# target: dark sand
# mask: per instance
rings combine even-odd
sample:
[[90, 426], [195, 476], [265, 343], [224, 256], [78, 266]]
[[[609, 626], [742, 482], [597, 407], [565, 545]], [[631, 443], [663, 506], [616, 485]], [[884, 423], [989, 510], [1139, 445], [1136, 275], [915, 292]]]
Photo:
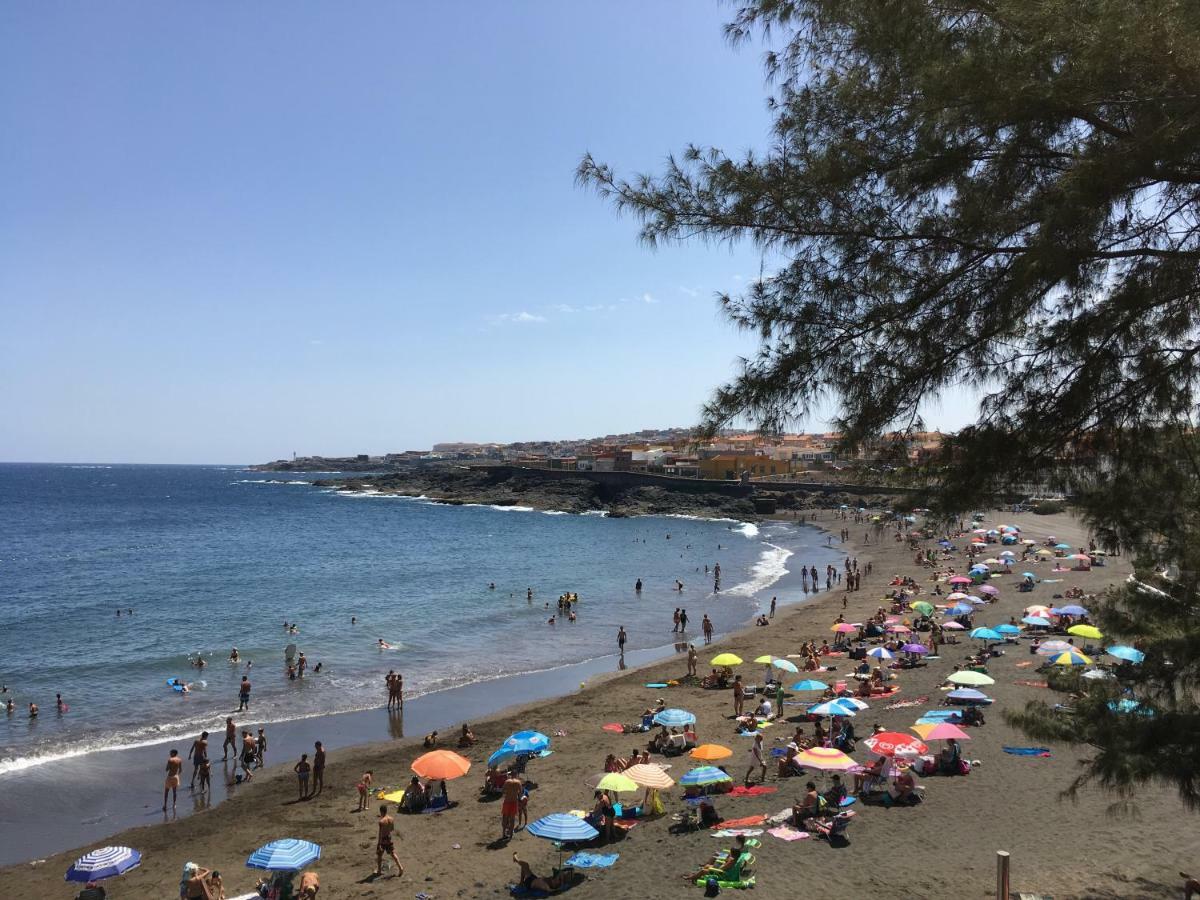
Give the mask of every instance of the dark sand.
[[[499, 841], [499, 804], [477, 799], [486, 757], [507, 734], [524, 727], [567, 736], [554, 738], [554, 756], [530, 764], [529, 775], [538, 785], [531, 798], [530, 818], [591, 805], [585, 779], [601, 770], [606, 753], [627, 754], [644, 739], [601, 731], [604, 722], [631, 721], [659, 694], [698, 715], [700, 740], [725, 744], [736, 752], [727, 767], [740, 779], [749, 739], [733, 735], [730, 694], [691, 688], [648, 690], [642, 684], [683, 674], [684, 661], [677, 657], [631, 672], [589, 677], [586, 689], [554, 678], [548, 687], [567, 695], [506, 710], [483, 722], [469, 706], [444, 712], [472, 719], [480, 743], [465, 753], [476, 766], [466, 778], [449, 784], [458, 806], [440, 815], [399, 818], [398, 852], [408, 871], [373, 881], [374, 814], [356, 812], [355, 784], [364, 769], [374, 769], [377, 785], [399, 786], [408, 781], [410, 762], [421, 753], [418, 737], [332, 750], [323, 795], [298, 804], [291, 767], [301, 742], [316, 733], [333, 748], [342, 739], [337, 716], [310, 721], [272, 746], [274, 765], [212, 810], [168, 823], [149, 824], [47, 860], [0, 869], [0, 898], [73, 897], [61, 875], [78, 853], [99, 844], [126, 843], [144, 852], [143, 867], [106, 884], [111, 898], [175, 898], [181, 865], [188, 859], [223, 871], [229, 897], [250, 890], [256, 877], [243, 861], [262, 842], [281, 836], [305, 837], [323, 844], [321, 897], [500, 897], [518, 873], [510, 857], [515, 848], [542, 873], [558, 859], [552, 845], [521, 832], [508, 845]], [[843, 849], [813, 840], [785, 843], [764, 833], [758, 856], [756, 897], [993, 897], [996, 850], [1012, 852], [1012, 888], [1067, 898], [1180, 897], [1178, 870], [1200, 868], [1200, 830], [1169, 789], [1149, 788], [1138, 796], [1141, 819], [1114, 818], [1105, 811], [1114, 798], [1091, 791], [1074, 803], [1058, 800], [1086, 749], [1054, 746], [1051, 759], [1008, 756], [1000, 746], [1031, 743], [1002, 723], [1000, 710], [1049, 693], [1013, 682], [1037, 676], [1015, 664], [1032, 659], [1023, 642], [989, 667], [997, 684], [985, 690], [997, 700], [965, 751], [982, 764], [967, 777], [926, 777], [926, 803], [914, 808], [861, 807]], [[569, 896], [616, 898], [703, 896], [678, 877], [730, 842], [704, 833], [670, 834], [671, 815], [641, 824], [604, 851], [621, 853], [614, 868], [591, 873]], [[766, 651], [778, 656], [794, 652], [803, 639], [828, 637], [843, 595], [836, 591], [781, 611], [770, 628], [749, 628], [701, 652], [701, 672], [714, 653], [729, 649], [749, 661]], [[901, 675], [902, 698], [930, 697], [923, 707], [887, 711], [879, 700], [855, 720], [861, 738], [874, 722], [902, 732], [943, 696], [937, 686], [971, 646], [966, 641], [943, 648], [940, 660]], [[997, 579], [1001, 600], [976, 618], [993, 625], [1073, 584], [1094, 592], [1129, 573], [1120, 558], [1107, 567], [1062, 575], [1064, 582], [1019, 595], [1015, 578]], [[854, 622], [875, 609], [893, 573], [914, 574], [923, 584], [929, 573], [914, 568], [909, 550], [888, 540], [883, 547], [845, 546], [863, 562], [874, 560], [874, 577], [850, 598], [847, 617]], [[806, 778], [776, 781], [773, 771], [766, 782], [779, 793], [750, 799], [718, 798], [718, 808], [727, 818], [775, 812], [792, 803]], [[70, 802], [69, 793], [48, 790], [1, 801], [6, 835]], [[1075, 545], [1087, 543], [1077, 524], [1065, 516], [1015, 518], [1035, 539], [1050, 532]], [[122, 785], [155, 810], [163, 760], [148, 759], [147, 779]], [[352, 716], [378, 717], [372, 736], [386, 736], [388, 716], [381, 710]], [[791, 733], [789, 724], [766, 729], [768, 748]], [[666, 792], [668, 814], [681, 808], [679, 788]], [[675, 758], [670, 773], [677, 778], [688, 768], [686, 759]], [[761, 665], [745, 665], [748, 681], [760, 681]], [[1050, 578], [1049, 563], [1035, 569]], [[362, 738], [357, 724], [348, 738]], [[418, 731], [411, 716], [405, 731]], [[869, 757], [861, 744], [855, 758]], [[64, 808], [67, 822], [79, 818]]]

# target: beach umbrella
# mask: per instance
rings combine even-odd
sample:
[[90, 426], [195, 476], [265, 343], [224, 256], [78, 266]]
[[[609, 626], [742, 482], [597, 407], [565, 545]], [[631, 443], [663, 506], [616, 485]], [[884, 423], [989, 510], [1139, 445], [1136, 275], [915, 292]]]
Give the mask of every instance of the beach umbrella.
[[1004, 558], [1010, 558], [1015, 557], [1015, 552], [1011, 550], [1000, 551], [999, 557]]
[[1067, 557], [1069, 559], [1087, 563], [1090, 564], [1092, 558], [1085, 554], [1075, 553], [1077, 554], [1072, 554]]
[[986, 695], [979, 691], [971, 688], [962, 688], [950, 692], [947, 696], [948, 699], [970, 703], [985, 703], [990, 702], [990, 698]]
[[972, 630], [970, 633], [971, 638], [987, 641], [1004, 641], [1003, 635], [993, 629], [985, 627], [979, 627]]
[[864, 701], [856, 697], [849, 696], [837, 698], [837, 702], [846, 707], [857, 710], [868, 709], [869, 705]]
[[1025, 608], [1024, 612], [1028, 615], [1039, 616], [1047, 618], [1054, 614], [1051, 611], [1050, 607], [1043, 605], [1032, 605]]
[[916, 601], [909, 604], [910, 608], [926, 616], [930, 616], [934, 613], [935, 609], [933, 605], [925, 601]]
[[822, 771], [846, 771], [857, 765], [853, 759], [841, 751], [834, 748], [815, 747], [804, 750], [795, 757], [798, 765]]
[[1050, 663], [1063, 666], [1089, 665], [1093, 662], [1089, 657], [1077, 651], [1065, 651], [1048, 658]]
[[1066, 641], [1056, 639], [1044, 642], [1037, 648], [1037, 654], [1044, 656], [1050, 656], [1065, 652], [1075, 651], [1077, 649], [1073, 645]]
[[806, 711], [810, 715], [814, 715], [823, 717], [846, 716], [852, 716], [856, 715], [857, 710], [853, 707], [847, 704], [843, 704], [838, 700], [832, 700], [812, 706]]
[[831, 631], [838, 633], [850, 633], [858, 630], [860, 626], [845, 622], [841, 623], [836, 623], [831, 627]]
[[919, 643], [907, 643], [901, 646], [901, 650], [906, 653], [921, 655], [929, 653], [929, 648]]
[[827, 689], [828, 685], [821, 681], [813, 679], [806, 679], [792, 685], [791, 691], [803, 691], [807, 692], [816, 691], [823, 691]]
[[730, 757], [734, 754], [731, 749], [721, 745], [713, 744], [703, 744], [693, 749], [689, 754], [690, 757], [697, 760], [712, 762]]
[[791, 673], [798, 673], [799, 671], [798, 667], [788, 659], [774, 658], [771, 664], [776, 668]]
[[275, 871], [296, 871], [309, 865], [321, 857], [321, 845], [295, 838], [284, 838], [265, 844], [249, 856], [246, 862], [246, 867]]
[[1001, 564], [1001, 560], [997, 558], [992, 557], [992, 558], [985, 559], [983, 565], [979, 568], [987, 569], [988, 566]]
[[986, 686], [995, 684], [994, 679], [983, 673], [972, 670], [963, 670], [952, 673], [947, 679], [948, 682], [958, 685], [979, 686]]
[[989, 584], [984, 584], [977, 589], [982, 593], [992, 596], [998, 595], [1000, 593], [999, 589], [994, 586]]
[[137, 850], [124, 846], [107, 846], [88, 853], [78, 858], [65, 874], [65, 880], [76, 882], [98, 881], [119, 875], [139, 866], [141, 862], [141, 854]]
[[1090, 614], [1087, 609], [1077, 604], [1073, 604], [1060, 607], [1054, 608], [1050, 611], [1056, 615], [1082, 616]]
[[758, 657], [754, 660], [755, 663], [764, 664], [770, 665], [775, 657], [769, 654], [765, 654]]
[[960, 585], [971, 584], [973, 580], [967, 577], [959, 575], [960, 576], [954, 576], [949, 579], [949, 584], [953, 585], [958, 584]]
[[1094, 626], [1090, 625], [1076, 625], [1067, 629], [1067, 633], [1073, 635], [1087, 639], [1100, 640], [1103, 636], [1102, 632]]
[[680, 727], [696, 723], [696, 719], [695, 715], [685, 710], [676, 708], [667, 708], [656, 713], [651, 721], [655, 724], [670, 727]]
[[635, 791], [638, 789], [639, 785], [624, 773], [612, 772], [604, 775], [595, 785], [596, 790], [611, 791], [617, 793]]
[[1043, 557], [1052, 557], [1054, 553], [1050, 550], [1045, 548], [1040, 548], [1034, 552], [1036, 556]]
[[724, 666], [733, 667], [743, 664], [743, 660], [739, 657], [732, 653], [726, 652], [718, 655], [711, 660], [712, 666], [726, 667]]
[[1028, 625], [1040, 627], [1047, 627], [1051, 624], [1048, 619], [1040, 616], [1030, 616], [1026, 615], [1021, 621]]
[[517, 756], [533, 756], [541, 753], [549, 748], [550, 740], [547, 736], [539, 732], [528, 730], [511, 734], [488, 759], [488, 765], [494, 765]]
[[941, 627], [945, 630], [951, 630], [955, 631], [960, 630], [965, 630], [965, 626], [960, 623], [953, 621], [949, 621], [942, 623]]
[[675, 783], [660, 766], [653, 764], [637, 764], [624, 770], [623, 774], [629, 778], [638, 785], [646, 788], [663, 789], [672, 787]]
[[1018, 626], [1007, 623], [996, 626], [994, 630], [1005, 635], [1012, 635], [1019, 634], [1021, 630]]
[[703, 766], [691, 770], [681, 777], [679, 784], [683, 786], [704, 786], [732, 780], [731, 776], [719, 768], [712, 766]]
[[1021, 539], [1020, 543], [1031, 546], [1036, 544], [1036, 541], [1031, 539]]
[[975, 611], [974, 607], [968, 603], [959, 603], [950, 608], [949, 612], [954, 615], [960, 615], [973, 614]]
[[527, 826], [526, 830], [528, 834], [558, 843], [560, 868], [563, 850], [562, 845], [569, 842], [579, 842], [590, 841], [598, 836], [599, 832], [581, 817], [566, 813], [553, 813], [535, 821]]
[[1071, 545], [1061, 542], [1054, 545], [1054, 549], [1063, 550], [1068, 550], [1072, 549]]
[[1110, 655], [1127, 662], [1140, 663], [1144, 660], [1145, 654], [1135, 648], [1127, 646], [1118, 645], [1107, 648], [1106, 652]]
[[1081, 674], [1081, 678], [1092, 680], [1114, 680], [1116, 677], [1114, 673], [1107, 669], [1091, 669]]
[[916, 731], [925, 741], [954, 739], [959, 740], [971, 740], [970, 735], [957, 725], [949, 722], [939, 722], [941, 723], [919, 724], [912, 726], [912, 730]]
[[867, 652], [867, 655], [874, 658], [884, 660], [889, 660], [894, 658], [894, 655], [884, 647], [880, 646], [873, 648]]
[[911, 755], [916, 756], [928, 752], [928, 746], [920, 740], [909, 735], [898, 732], [882, 732], [866, 738], [863, 742], [871, 751], [881, 756], [890, 757]]
[[988, 601], [987, 601], [982, 598], [977, 596], [972, 595], [967, 597], [967, 602], [974, 605], [986, 605]]
[[910, 633], [911, 629], [909, 627], [902, 624], [891, 624], [886, 626], [886, 630], [896, 634], [905, 634]]
[[470, 761], [455, 752], [447, 750], [435, 750], [421, 756], [411, 764], [412, 771], [422, 778], [438, 780], [451, 780], [465, 775], [471, 767]]
[[956, 601], [965, 600], [969, 597], [966, 593], [959, 591], [950, 592], [946, 597], [947, 601]]

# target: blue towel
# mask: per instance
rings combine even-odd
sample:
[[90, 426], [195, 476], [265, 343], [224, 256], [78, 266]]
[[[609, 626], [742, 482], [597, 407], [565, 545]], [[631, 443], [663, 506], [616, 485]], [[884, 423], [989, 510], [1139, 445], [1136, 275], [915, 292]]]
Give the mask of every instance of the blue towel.
[[1032, 747], [1016, 747], [1004, 746], [1002, 751], [1014, 755], [1023, 756], [1046, 757], [1051, 756], [1051, 752], [1048, 748]]
[[619, 859], [619, 854], [594, 854], [586, 852], [578, 852], [566, 861], [567, 866], [578, 868], [609, 868]]

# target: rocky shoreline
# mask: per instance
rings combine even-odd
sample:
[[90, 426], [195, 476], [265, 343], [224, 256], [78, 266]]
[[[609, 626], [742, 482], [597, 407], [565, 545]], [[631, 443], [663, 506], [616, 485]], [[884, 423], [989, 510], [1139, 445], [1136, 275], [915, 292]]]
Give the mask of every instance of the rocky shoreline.
[[[739, 495], [729, 492], [730, 485], [723, 485], [724, 490], [704, 490], [702, 483], [684, 490], [671, 484], [626, 486], [602, 483], [582, 477], [549, 477], [533, 470], [515, 471], [505, 467], [480, 467], [442, 466], [415, 468], [407, 471], [368, 476], [352, 476], [314, 481], [316, 486], [346, 490], [422, 496], [432, 501], [454, 505], [476, 504], [500, 506], [526, 506], [540, 510], [554, 510], [578, 514], [602, 512], [614, 517], [640, 515], [692, 515], [701, 517], [746, 519], [759, 518], [750, 488]], [[780, 512], [804, 509], [835, 508], [844, 503], [851, 505], [887, 506], [892, 498], [880, 496], [853, 496], [817, 491], [770, 492]]]

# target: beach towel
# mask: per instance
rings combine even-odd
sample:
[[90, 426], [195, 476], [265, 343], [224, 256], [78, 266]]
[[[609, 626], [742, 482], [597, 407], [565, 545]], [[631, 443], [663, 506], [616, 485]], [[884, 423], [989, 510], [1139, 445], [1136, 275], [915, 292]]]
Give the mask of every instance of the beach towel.
[[777, 787], [761, 785], [753, 786], [747, 786], [739, 785], [728, 792], [728, 796], [735, 797], [752, 797], [775, 793], [778, 789]]
[[643, 687], [654, 689], [664, 689], [670, 686], [666, 683], [646, 683]]
[[1033, 666], [1033, 662], [1029, 661], [1023, 661], [1015, 663], [1015, 667], [1020, 668], [1028, 668]]
[[[718, 880], [717, 883], [721, 889], [743, 889], [755, 887], [755, 876], [752, 876], [744, 881], [732, 882]], [[697, 886], [706, 887], [708, 878], [707, 877], [696, 880]]]
[[1051, 757], [1051, 752], [1048, 748], [1032, 747], [1014, 747], [1004, 746], [1002, 748], [1004, 752], [1013, 755], [1035, 757]]
[[896, 701], [884, 707], [887, 710], [892, 710], [905, 708], [909, 708], [921, 705], [929, 701], [929, 696], [922, 696], [914, 699]]
[[623, 733], [625, 727], [620, 723], [608, 723], [601, 726], [603, 730], [613, 733]]
[[808, 832], [800, 831], [787, 825], [769, 829], [768, 833], [786, 842], [790, 842], [810, 838], [811, 836]]
[[609, 868], [618, 860], [620, 854], [594, 854], [586, 852], [578, 852], [566, 860], [565, 866], [577, 868]]
[[712, 833], [711, 836], [718, 838], [726, 838], [739, 836], [748, 837], [755, 837], [763, 833], [763, 829], [759, 828], [737, 828], [727, 829], [723, 828]]
[[713, 827], [725, 829], [744, 827], [751, 827], [763, 824], [766, 819], [766, 815], [753, 815], [737, 819], [726, 820]]
[[1044, 681], [1032, 680], [1018, 680], [1014, 681], [1015, 685], [1032, 687], [1037, 688], [1049, 688], [1048, 683]]

